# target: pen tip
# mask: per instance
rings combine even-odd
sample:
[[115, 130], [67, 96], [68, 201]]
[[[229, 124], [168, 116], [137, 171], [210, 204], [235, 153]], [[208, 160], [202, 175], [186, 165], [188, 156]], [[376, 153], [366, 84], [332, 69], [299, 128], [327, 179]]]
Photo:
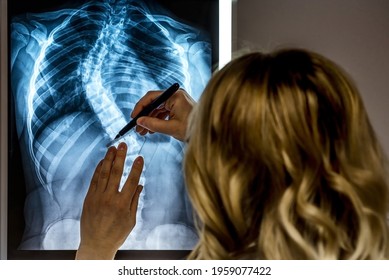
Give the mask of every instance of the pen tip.
[[106, 146], [108, 148], [112, 146], [115, 142], [115, 139], [114, 139], [110, 141], [109, 141]]
[[115, 138], [107, 143], [106, 147], [110, 147], [111, 146], [121, 137], [120, 134], [117, 134]]

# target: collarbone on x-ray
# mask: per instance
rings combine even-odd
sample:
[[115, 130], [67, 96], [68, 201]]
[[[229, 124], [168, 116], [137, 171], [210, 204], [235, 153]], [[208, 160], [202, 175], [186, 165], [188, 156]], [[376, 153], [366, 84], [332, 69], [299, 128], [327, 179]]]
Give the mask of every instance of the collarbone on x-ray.
[[[111, 1], [91, 1], [77, 8], [61, 9], [51, 12], [24, 15], [13, 18], [11, 26], [11, 82], [15, 107], [15, 116], [26, 181], [25, 230], [19, 249], [76, 249], [79, 242], [79, 223], [82, 205], [94, 168], [105, 153], [106, 145], [129, 120], [131, 112], [136, 102], [149, 90], [164, 89], [176, 81], [197, 100], [210, 76], [211, 48], [208, 36], [202, 31], [181, 22], [157, 5], [149, 6], [146, 2], [133, 0]], [[138, 206], [137, 225], [121, 249], [192, 249], [198, 238], [195, 232], [191, 206], [186, 195], [182, 172], [183, 144], [167, 136], [157, 135], [142, 137], [130, 132], [124, 139], [129, 146], [124, 176], [126, 176], [134, 158], [140, 153], [145, 159], [145, 170], [141, 179], [145, 187]]]

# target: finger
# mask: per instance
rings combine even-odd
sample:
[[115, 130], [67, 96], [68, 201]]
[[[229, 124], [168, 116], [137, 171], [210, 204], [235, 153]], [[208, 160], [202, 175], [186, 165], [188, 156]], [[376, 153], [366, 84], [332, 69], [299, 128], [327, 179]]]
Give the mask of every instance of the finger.
[[168, 111], [160, 111], [162, 112], [158, 112], [154, 117], [159, 119], [164, 120], [170, 115], [170, 112]]
[[99, 176], [97, 187], [97, 191], [105, 192], [107, 185], [110, 175], [113, 161], [115, 157], [116, 152], [116, 148], [113, 146], [108, 149], [108, 150], [103, 161], [101, 169]]
[[[168, 111], [164, 109], [159, 109], [157, 110], [153, 110], [153, 112], [148, 116], [151, 117], [161, 119], [166, 119], [169, 115], [169, 111]], [[137, 125], [136, 128], [136, 132], [142, 135], [144, 135], [148, 133], [154, 133], [154, 132], [147, 129], [141, 126]]]
[[158, 118], [158, 116], [165, 113], [166, 114], [168, 114], [168, 111], [164, 108], [159, 108], [161, 109], [156, 109], [151, 112], [148, 116], [150, 117], [154, 117]]
[[131, 118], [133, 118], [139, 114], [142, 110], [143, 109], [153, 101], [160, 95], [162, 94], [162, 91], [149, 91], [137, 102], [131, 114]]
[[135, 226], [138, 206], [140, 195], [143, 189], [143, 186], [139, 185], [138, 185], [134, 195], [131, 202], [130, 207], [130, 221], [133, 226]]
[[123, 142], [118, 145], [118, 147], [114, 160], [107, 185], [107, 192], [118, 192], [121, 179], [123, 172], [124, 166], [127, 150], [127, 145]]
[[141, 126], [137, 125], [135, 129], [137, 133], [140, 133], [141, 134], [145, 129]]
[[171, 111], [176, 103], [182, 98], [185, 98], [187, 94], [186, 93], [184, 90], [180, 89], [176, 92], [165, 102], [164, 107], [166, 110]]
[[176, 119], [171, 120], [167, 120], [163, 119], [163, 120], [157, 118], [143, 117], [142, 117], [137, 120], [137, 124], [145, 129], [149, 130], [149, 131], [161, 133], [166, 134], [171, 136], [175, 136], [179, 127], [179, 121], [175, 120]]
[[135, 159], [128, 177], [123, 187], [122, 192], [126, 194], [132, 199], [133, 196], [139, 183], [140, 178], [143, 168], [144, 162], [143, 158], [140, 156]]
[[99, 175], [100, 174], [103, 160], [101, 160], [96, 167], [96, 168], [92, 177], [91, 181], [87, 194], [95, 192], [97, 188], [97, 186]]
[[142, 129], [144, 130], [140, 132], [141, 137], [142, 136], [145, 136], [146, 134], [150, 132], [150, 131], [146, 129]]

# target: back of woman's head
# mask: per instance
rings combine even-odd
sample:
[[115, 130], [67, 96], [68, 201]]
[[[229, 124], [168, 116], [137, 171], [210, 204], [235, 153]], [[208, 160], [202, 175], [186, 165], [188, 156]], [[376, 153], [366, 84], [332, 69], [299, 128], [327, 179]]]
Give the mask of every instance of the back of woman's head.
[[188, 132], [190, 137], [185, 163], [185, 172], [189, 193], [201, 223], [199, 227], [200, 241], [191, 256], [197, 258], [338, 259], [375, 259], [387, 257], [388, 231], [385, 218], [388, 206], [388, 187], [385, 173], [384, 158], [358, 92], [347, 76], [336, 64], [317, 54], [302, 50], [283, 50], [270, 54], [252, 53], [236, 59], [214, 75], [204, 92], [196, 109]]

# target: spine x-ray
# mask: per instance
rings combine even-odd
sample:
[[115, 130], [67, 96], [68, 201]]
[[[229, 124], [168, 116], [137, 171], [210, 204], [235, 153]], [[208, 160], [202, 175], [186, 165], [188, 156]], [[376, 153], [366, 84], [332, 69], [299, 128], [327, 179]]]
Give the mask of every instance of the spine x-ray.
[[[11, 83], [17, 131], [21, 152], [26, 183], [26, 194], [24, 210], [25, 229], [19, 249], [28, 250], [77, 249], [79, 242], [79, 223], [83, 201], [96, 165], [105, 155], [107, 144], [130, 119], [131, 112], [136, 102], [149, 90], [164, 90], [177, 81], [197, 101], [211, 74], [211, 46], [207, 33], [180, 20], [155, 1], [125, 0], [90, 1], [77, 7], [60, 7], [55, 11], [18, 15], [13, 18], [10, 27], [11, 40], [10, 49]], [[140, 154], [145, 158], [145, 169], [141, 178], [144, 188], [139, 203], [136, 226], [121, 249], [188, 250], [192, 249], [198, 238], [195, 230], [192, 209], [186, 194], [182, 171], [184, 144], [170, 137], [157, 134], [142, 137], [131, 131], [123, 140], [129, 145], [126, 166], [123, 178], [127, 176], [133, 160]]]

